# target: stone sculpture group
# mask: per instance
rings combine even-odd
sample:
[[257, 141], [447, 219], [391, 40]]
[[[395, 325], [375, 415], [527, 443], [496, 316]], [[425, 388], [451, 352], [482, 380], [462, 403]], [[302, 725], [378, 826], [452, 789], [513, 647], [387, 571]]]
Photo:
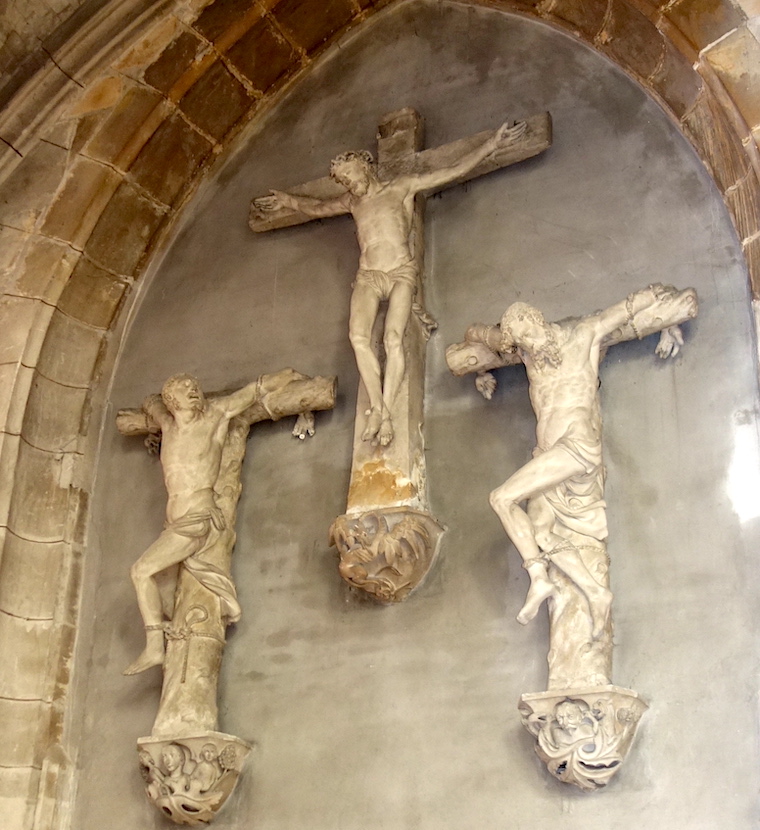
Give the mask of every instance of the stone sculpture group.
[[[661, 332], [656, 352], [663, 359], [677, 354], [684, 341], [679, 325], [697, 315], [696, 291], [652, 284], [601, 312], [548, 323], [538, 309], [520, 301], [509, 306], [498, 325], [474, 324], [445, 354], [453, 375], [476, 374], [476, 388], [490, 401], [497, 383], [492, 371], [521, 362], [526, 367], [537, 424], [534, 457], [491, 493], [490, 502], [529, 575], [530, 587], [517, 621], [527, 624], [547, 602], [550, 622], [548, 691], [522, 695], [519, 707], [525, 727], [537, 738], [536, 750], [555, 778], [590, 791], [605, 785], [621, 766], [646, 706], [635, 692], [612, 685], [612, 626], [598, 366], [611, 345]], [[433, 563], [443, 529], [428, 509], [422, 428], [425, 344], [435, 324], [423, 307], [424, 195], [539, 154], [551, 144], [551, 121], [547, 113], [430, 150], [421, 150], [422, 121], [412, 109], [389, 113], [379, 126], [377, 166], [366, 151], [344, 153], [333, 160], [328, 177], [252, 200], [250, 225], [259, 232], [350, 212], [355, 221], [360, 257], [350, 305], [349, 336], [361, 381], [356, 413], [352, 470], [346, 513], [335, 520], [329, 533], [340, 554], [339, 574], [351, 585], [383, 603], [402, 602], [420, 585]], [[298, 415], [294, 436], [314, 435], [314, 412], [334, 407], [336, 378], [311, 378], [288, 369], [264, 376], [232, 393], [206, 395], [194, 376], [175, 375], [138, 410], [121, 410], [116, 423], [124, 435], [145, 435], [149, 450], [159, 451], [168, 498], [164, 530], [131, 569], [146, 635], [145, 650], [124, 672], [131, 675], [162, 664], [164, 680], [160, 707], [151, 735], [137, 742], [148, 797], [172, 821], [190, 825], [209, 822], [231, 794], [250, 747], [237, 737], [217, 731], [217, 684], [227, 625], [241, 616], [230, 568], [241, 470], [249, 427], [257, 421]], [[179, 565], [174, 598], [163, 596], [155, 576]], [[372, 334], [382, 327], [382, 349]]]

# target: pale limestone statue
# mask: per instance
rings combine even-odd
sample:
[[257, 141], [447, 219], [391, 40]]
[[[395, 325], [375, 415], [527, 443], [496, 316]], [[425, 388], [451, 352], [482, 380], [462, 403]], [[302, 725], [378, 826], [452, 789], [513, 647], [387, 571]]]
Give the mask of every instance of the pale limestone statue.
[[350, 306], [350, 335], [362, 381], [357, 398], [351, 478], [345, 515], [336, 518], [329, 535], [341, 554], [340, 574], [352, 588], [362, 590], [380, 602], [401, 602], [419, 586], [435, 561], [443, 528], [432, 515], [428, 504], [423, 426], [426, 344], [436, 324], [424, 309], [424, 212], [426, 195], [539, 155], [552, 144], [550, 113], [534, 115], [514, 126], [485, 131], [435, 148], [423, 149], [423, 119], [411, 107], [384, 115], [377, 127], [377, 165], [366, 152], [351, 152], [334, 159], [331, 176], [303, 183], [288, 192], [273, 191], [271, 196], [253, 199], [249, 226], [258, 233], [301, 224], [323, 216], [350, 214], [354, 218], [361, 257]]
[[[637, 720], [646, 707], [634, 692], [611, 686], [612, 632], [607, 550], [607, 528], [599, 393], [599, 364], [611, 345], [661, 331], [656, 353], [663, 359], [677, 354], [684, 341], [679, 325], [697, 314], [696, 292], [656, 284], [634, 293], [606, 310], [549, 324], [539, 310], [525, 303], [515, 303], [506, 310], [499, 326], [475, 325], [467, 331], [464, 342], [448, 348], [447, 361], [453, 374], [477, 373], [476, 387], [489, 400], [497, 383], [489, 370], [520, 362], [525, 363], [536, 420], [537, 443], [532, 459], [491, 493], [490, 502], [521, 558], [531, 580], [528, 594], [517, 620], [524, 624], [533, 619], [544, 601], [550, 600], [549, 692], [523, 696], [521, 708], [526, 726], [536, 735], [543, 729], [537, 750], [555, 776], [588, 790], [605, 784], [619, 764], [615, 752], [630, 745]], [[566, 696], [582, 700], [600, 716], [571, 723], [579, 710], [560, 706]], [[579, 739], [605, 716], [613, 723], [628, 717], [626, 730], [610, 732], [609, 723], [585, 743]], [[585, 753], [589, 756], [581, 764], [586, 777], [568, 773], [565, 754], [576, 760]], [[601, 759], [611, 753], [609, 768]], [[596, 766], [589, 759], [598, 754]], [[553, 763], [561, 754], [565, 761]]]
[[[177, 823], [194, 824], [209, 822], [231, 794], [251, 746], [237, 737], [217, 731], [217, 687], [227, 625], [241, 615], [230, 573], [231, 557], [235, 541], [235, 515], [241, 490], [240, 475], [251, 424], [298, 414], [293, 434], [300, 439], [314, 434], [314, 411], [333, 408], [336, 388], [335, 378], [311, 378], [289, 369], [261, 377], [235, 393], [205, 395], [195, 377], [180, 374], [168, 380], [161, 395], [149, 396], [141, 410], [120, 410], [116, 426], [125, 435], [147, 435], [146, 446], [155, 453], [159, 448], [168, 497], [166, 526], [156, 542], [141, 557], [131, 571], [147, 633], [147, 647], [126, 673], [133, 673], [163, 663], [163, 687], [159, 709], [151, 735], [137, 741], [148, 796], [159, 809]], [[159, 589], [157, 577], [179, 565], [173, 596]]]
[[[324, 200], [273, 190], [271, 196], [257, 199], [253, 203], [261, 210], [278, 210], [284, 207], [318, 218], [350, 213], [354, 218], [360, 251], [359, 267], [353, 287], [349, 321], [349, 335], [360, 375], [368, 392], [370, 408], [362, 438], [387, 447], [394, 435], [391, 411], [405, 373], [403, 341], [420, 277], [410, 246], [415, 196], [420, 192], [438, 189], [468, 173], [490, 155], [519, 139], [526, 129], [525, 121], [511, 126], [503, 125], [481, 145], [460, 158], [452, 165], [423, 173], [412, 172], [384, 180], [379, 179], [371, 154], [366, 151], [344, 153], [331, 161], [330, 174], [346, 191], [336, 198]], [[379, 362], [370, 342], [381, 300], [388, 302], [383, 337], [386, 359], [384, 380]]]

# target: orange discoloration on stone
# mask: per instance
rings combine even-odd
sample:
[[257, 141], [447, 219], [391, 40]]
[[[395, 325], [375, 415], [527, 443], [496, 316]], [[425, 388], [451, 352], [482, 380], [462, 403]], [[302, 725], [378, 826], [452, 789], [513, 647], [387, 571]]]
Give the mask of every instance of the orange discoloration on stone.
[[70, 115], [77, 116], [112, 107], [120, 100], [123, 88], [123, 82], [121, 78], [116, 76], [110, 76], [100, 80], [85, 90], [81, 97], [71, 108]]
[[365, 463], [360, 471], [354, 473], [350, 485], [348, 497], [348, 504], [352, 507], [368, 504], [373, 505], [390, 505], [416, 497], [416, 489], [413, 483], [398, 471], [394, 471], [388, 468], [382, 458]]

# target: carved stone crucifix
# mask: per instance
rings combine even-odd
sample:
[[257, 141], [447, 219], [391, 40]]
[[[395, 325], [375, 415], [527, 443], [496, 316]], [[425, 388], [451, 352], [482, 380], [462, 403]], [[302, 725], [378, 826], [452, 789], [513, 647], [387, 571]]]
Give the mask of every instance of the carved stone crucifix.
[[607, 528], [599, 393], [599, 365], [609, 346], [662, 331], [657, 353], [662, 359], [676, 354], [684, 341], [678, 326], [698, 314], [696, 291], [654, 284], [605, 310], [549, 324], [538, 309], [521, 302], [508, 307], [499, 326], [476, 325], [469, 328], [464, 342], [448, 347], [446, 357], [451, 372], [458, 376], [477, 372], [476, 387], [489, 400], [497, 384], [490, 370], [524, 362], [530, 385], [530, 395], [537, 420], [537, 446], [531, 459], [490, 494], [491, 504], [520, 555], [531, 581], [527, 597], [517, 620], [524, 624], [534, 618], [544, 601], [548, 601], [550, 624], [549, 691], [522, 695], [519, 707], [525, 727], [537, 738], [536, 752], [557, 779], [591, 792], [604, 786], [619, 769], [630, 748], [639, 719], [647, 707], [635, 692], [611, 684], [612, 628], [607, 549]]
[[330, 534], [341, 555], [340, 574], [350, 583], [383, 602], [400, 602], [420, 583], [433, 563], [442, 528], [429, 511], [426, 490], [423, 425], [425, 344], [435, 324], [423, 307], [424, 237], [424, 196], [539, 154], [551, 144], [551, 121], [548, 113], [423, 151], [423, 121], [413, 109], [407, 108], [386, 115], [378, 127], [378, 166], [367, 151], [345, 153], [332, 161], [330, 176], [253, 200], [249, 225], [256, 233], [294, 225], [320, 218], [350, 213], [354, 217], [360, 251], [359, 266], [351, 299], [349, 333], [361, 379], [356, 411], [352, 471], [346, 514], [335, 520]]
[[[238, 737], [217, 731], [217, 686], [227, 625], [241, 616], [230, 572], [237, 504], [241, 491], [240, 474], [251, 424], [299, 414], [293, 434], [301, 438], [314, 433], [313, 411], [334, 407], [336, 378], [309, 377], [289, 369], [264, 376], [234, 393], [204, 395], [195, 377], [177, 374], [166, 382], [161, 395], [149, 396], [141, 409], [122, 409], [117, 416], [117, 427], [123, 435], [147, 435], [146, 444], [153, 453], [159, 449], [168, 496], [167, 519], [162, 533], [133, 566], [132, 575], [148, 640], [144, 651], [125, 673], [132, 674], [163, 664], [163, 687], [159, 709], [150, 737], [138, 739], [138, 751], [148, 797], [161, 812], [177, 823], [193, 825], [210, 821], [233, 790], [250, 746]], [[155, 577], [175, 566], [180, 566], [173, 595], [163, 596]]]

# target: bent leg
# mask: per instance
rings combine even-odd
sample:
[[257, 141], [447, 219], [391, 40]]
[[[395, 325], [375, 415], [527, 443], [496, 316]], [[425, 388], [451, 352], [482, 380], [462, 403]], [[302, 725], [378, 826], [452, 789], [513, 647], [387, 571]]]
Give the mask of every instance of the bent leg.
[[188, 537], [177, 534], [170, 530], [164, 530], [159, 537], [141, 556], [132, 567], [130, 572], [137, 596], [138, 605], [146, 630], [146, 647], [140, 656], [124, 671], [125, 675], [136, 674], [154, 665], [163, 664], [164, 654], [163, 612], [159, 589], [154, 577], [158, 573], [183, 561], [199, 550], [207, 538], [207, 534], [197, 537]]
[[[544, 535], [547, 531], [549, 520], [542, 508], [546, 501], [540, 498], [543, 491], [583, 471], [581, 464], [561, 448], [554, 448], [534, 458], [516, 472], [503, 484], [490, 494], [490, 504], [499, 517], [506, 532], [523, 559], [523, 566], [528, 572], [531, 581], [526, 600], [517, 617], [518, 622], [525, 624], [534, 618], [543, 602], [555, 593], [556, 589], [548, 576], [547, 567], [537, 540], [538, 530]], [[518, 504], [529, 498], [529, 514], [522, 510]], [[534, 525], [533, 518], [539, 521], [538, 527]]]
[[381, 372], [378, 359], [371, 347], [371, 334], [377, 316], [380, 300], [377, 294], [369, 285], [356, 284], [351, 297], [349, 323], [349, 338], [354, 351], [359, 374], [367, 390], [371, 411], [361, 440], [371, 440], [376, 436], [382, 422], [383, 402]]

